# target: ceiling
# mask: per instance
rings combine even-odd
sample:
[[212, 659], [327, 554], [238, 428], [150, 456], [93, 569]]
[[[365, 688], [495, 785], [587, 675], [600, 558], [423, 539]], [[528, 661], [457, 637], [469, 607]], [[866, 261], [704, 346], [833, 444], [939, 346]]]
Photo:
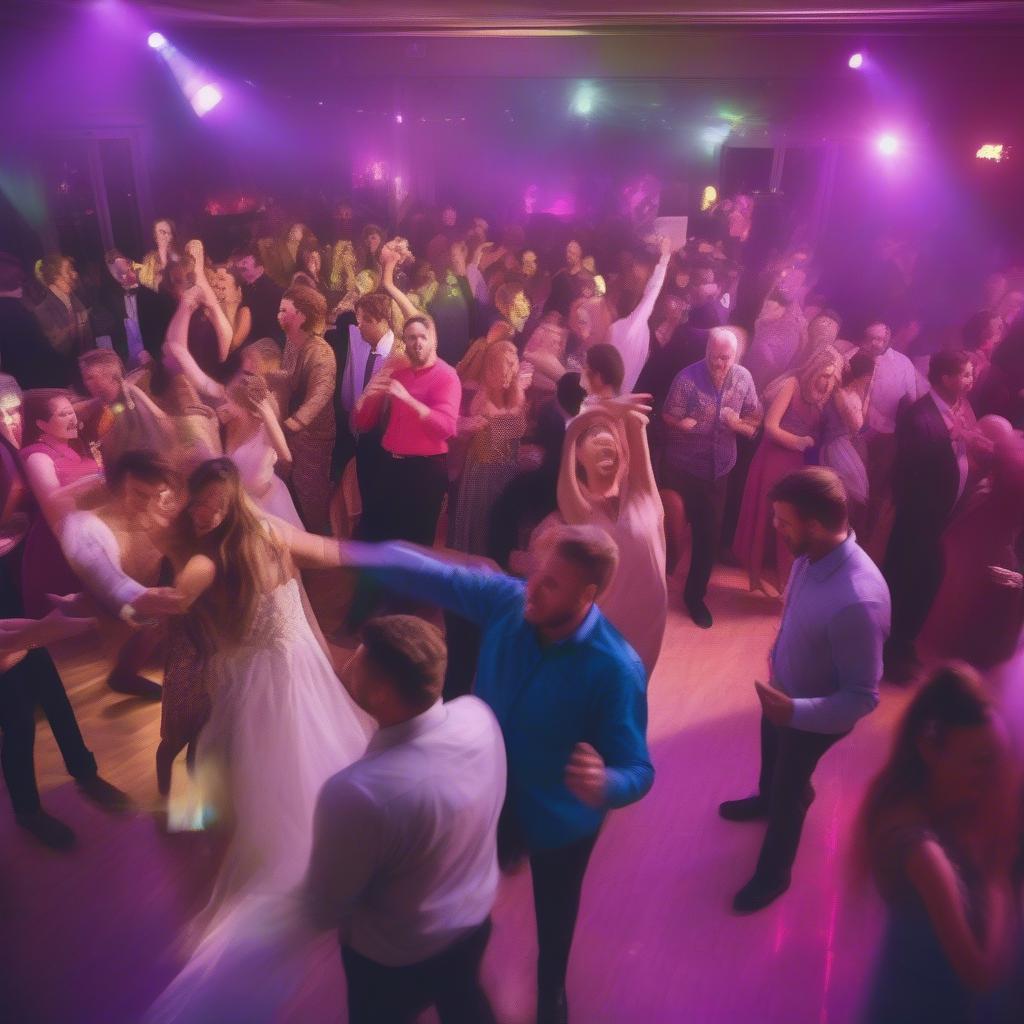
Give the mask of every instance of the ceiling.
[[[492, 35], [600, 34], [672, 29], [773, 27], [894, 30], [932, 27], [985, 28], [1024, 24], [1024, 5], [1014, 0], [957, 0], [893, 3], [847, 0], [842, 5], [803, 0], [727, 0], [718, 4], [709, 0], [645, 0], [638, 8], [620, 0], [561, 0], [557, 5], [539, 1], [440, 0], [433, 2], [402, 0], [230, 0], [90, 0], [97, 5], [133, 7], [155, 23], [188, 27], [245, 27], [319, 29], [342, 33]], [[45, 11], [83, 9], [83, 0], [8, 0], [2, 15], [15, 20], [37, 20]]]

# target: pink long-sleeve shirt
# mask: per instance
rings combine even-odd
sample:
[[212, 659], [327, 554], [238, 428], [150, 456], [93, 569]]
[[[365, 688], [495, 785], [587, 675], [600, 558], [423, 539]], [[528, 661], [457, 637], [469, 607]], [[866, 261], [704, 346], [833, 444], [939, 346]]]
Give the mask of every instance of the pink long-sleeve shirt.
[[[433, 365], [425, 369], [406, 367], [393, 371], [393, 379], [403, 384], [411, 396], [430, 408], [430, 413], [423, 419], [404, 402], [391, 400], [390, 416], [382, 441], [383, 447], [393, 454], [405, 456], [430, 456], [447, 453], [449, 440], [456, 433], [458, 416], [461, 400], [461, 383], [453, 367], [439, 359]], [[378, 422], [383, 406], [383, 398], [376, 397], [367, 399], [353, 417], [358, 430], [368, 430]]]

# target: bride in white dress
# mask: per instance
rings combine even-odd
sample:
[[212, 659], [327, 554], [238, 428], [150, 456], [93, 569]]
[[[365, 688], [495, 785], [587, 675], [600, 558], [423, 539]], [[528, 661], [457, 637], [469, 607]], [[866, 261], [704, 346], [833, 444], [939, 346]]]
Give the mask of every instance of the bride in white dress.
[[229, 458], [206, 461], [190, 476], [188, 502], [179, 521], [181, 546], [191, 553], [176, 580], [204, 653], [213, 711], [198, 740], [196, 779], [218, 822], [231, 828], [231, 841], [210, 902], [195, 924], [199, 942], [192, 958], [150, 1012], [148, 1020], [190, 1022], [234, 1019], [242, 989], [252, 1014], [254, 991], [265, 993], [262, 1011], [270, 1015], [276, 998], [294, 982], [287, 956], [304, 950], [313, 935], [302, 923], [293, 897], [308, 864], [316, 799], [326, 780], [364, 754], [373, 722], [355, 705], [335, 673], [305, 610], [298, 568], [340, 565], [339, 542], [306, 534], [283, 521], [263, 518], [247, 496], [238, 470]]

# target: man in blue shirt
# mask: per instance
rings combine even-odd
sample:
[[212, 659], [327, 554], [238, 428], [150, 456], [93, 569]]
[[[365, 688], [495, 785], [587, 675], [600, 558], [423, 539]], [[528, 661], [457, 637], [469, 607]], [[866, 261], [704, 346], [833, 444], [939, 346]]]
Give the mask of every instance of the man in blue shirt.
[[538, 932], [538, 1024], [568, 1021], [565, 978], [584, 874], [606, 811], [638, 801], [651, 787], [654, 774], [646, 744], [646, 676], [640, 659], [594, 603], [616, 572], [618, 554], [615, 544], [599, 527], [581, 526], [547, 530], [537, 547], [538, 563], [527, 581], [445, 562], [403, 544], [342, 544], [342, 559], [345, 565], [368, 569], [379, 584], [421, 601], [434, 603], [479, 625], [483, 631], [474, 693], [490, 705], [502, 729], [508, 757], [508, 788], [503, 841], [530, 854]]
[[661, 415], [667, 429], [664, 457], [665, 485], [681, 495], [692, 533], [691, 560], [684, 591], [684, 602], [694, 622], [702, 628], [710, 628], [714, 622], [704, 599], [717, 553], [728, 477], [737, 460], [737, 436], [753, 437], [761, 417], [761, 408], [751, 376], [745, 368], [737, 364], [739, 341], [733, 332], [723, 327], [710, 330], [705, 359], [683, 369], [673, 381]]
[[787, 889], [806, 813], [815, 796], [810, 779], [821, 756], [878, 705], [883, 651], [891, 616], [889, 592], [880, 571], [858, 544], [848, 525], [847, 500], [842, 483], [833, 471], [815, 466], [786, 476], [771, 491], [775, 529], [797, 557], [790, 574], [779, 631], [770, 655], [771, 684], [754, 683], [762, 707], [759, 791], [756, 796], [722, 803], [720, 815], [730, 821], [767, 820], [767, 829], [754, 876], [737, 894], [732, 907], [739, 913], [751, 913], [768, 905]]

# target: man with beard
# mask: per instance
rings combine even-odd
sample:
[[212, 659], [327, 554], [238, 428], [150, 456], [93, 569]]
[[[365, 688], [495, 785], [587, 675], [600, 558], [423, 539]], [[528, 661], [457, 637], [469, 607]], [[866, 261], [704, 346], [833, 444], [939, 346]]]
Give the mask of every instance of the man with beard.
[[483, 631], [474, 693], [491, 707], [503, 732], [508, 759], [508, 791], [499, 829], [499, 855], [507, 866], [527, 854], [530, 860], [538, 934], [538, 1024], [562, 1024], [568, 1020], [565, 979], [584, 875], [606, 812], [641, 800], [653, 783], [654, 774], [646, 744], [647, 706], [645, 672], [639, 658], [595, 604], [613, 576], [618, 564], [618, 548], [602, 529], [591, 526], [559, 526], [544, 532], [536, 544], [536, 564], [527, 581], [446, 562], [402, 545], [341, 544], [342, 565], [366, 569], [376, 582], [413, 600], [434, 603], [475, 623]]
[[767, 821], [767, 829], [754, 875], [733, 898], [736, 913], [751, 913], [766, 907], [788, 888], [805, 816], [815, 794], [810, 778], [823, 753], [850, 732], [858, 720], [877, 707], [883, 662], [883, 646], [890, 627], [890, 597], [881, 572], [859, 545], [848, 524], [847, 497], [839, 477], [829, 469], [812, 466], [785, 477], [770, 491], [776, 530], [796, 557], [790, 576], [778, 634], [769, 657], [770, 684], [754, 683], [761, 706], [761, 759], [758, 794], [720, 804], [719, 814], [729, 822]]
[[380, 421], [387, 403], [390, 416], [381, 441], [384, 454], [370, 491], [364, 495], [360, 537], [366, 540], [404, 539], [429, 547], [433, 544], [442, 502], [448, 486], [447, 457], [449, 439], [455, 435], [461, 399], [461, 384], [455, 370], [437, 356], [437, 338], [432, 320], [419, 314], [406, 320], [402, 334], [408, 366], [391, 359], [370, 381], [356, 404], [353, 420], [358, 432], [372, 430]]

